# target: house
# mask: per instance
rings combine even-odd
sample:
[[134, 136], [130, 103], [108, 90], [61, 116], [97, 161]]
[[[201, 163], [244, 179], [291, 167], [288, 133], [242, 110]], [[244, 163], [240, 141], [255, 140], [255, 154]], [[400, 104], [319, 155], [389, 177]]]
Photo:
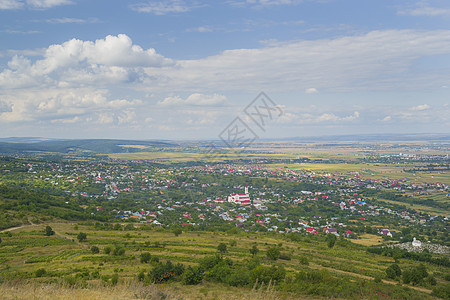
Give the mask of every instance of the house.
[[308, 227], [304, 230], [306, 230], [306, 232], [311, 233], [317, 233], [316, 229], [312, 227]]
[[339, 236], [338, 231], [337, 233], [337, 229], [333, 228], [324, 228], [325, 233], [330, 234], [334, 234], [335, 236]]
[[380, 234], [385, 235], [389, 237], [392, 237], [393, 234], [395, 234], [395, 231], [392, 232], [387, 229], [383, 229], [380, 233]]

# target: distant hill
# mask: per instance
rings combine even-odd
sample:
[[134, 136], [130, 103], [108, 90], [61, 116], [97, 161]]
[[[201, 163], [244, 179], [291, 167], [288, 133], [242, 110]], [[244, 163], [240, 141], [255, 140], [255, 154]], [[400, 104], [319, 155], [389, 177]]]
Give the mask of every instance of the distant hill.
[[40, 152], [49, 152], [64, 153], [90, 151], [90, 152], [106, 154], [111, 153], [134, 152], [149, 151], [149, 148], [170, 147], [178, 146], [173, 143], [162, 141], [149, 141], [127, 140], [103, 139], [62, 140], [38, 140], [41, 138], [8, 138], [6, 139], [0, 139], [0, 153], [7, 153]]
[[423, 133], [425, 134], [372, 134], [350, 135], [317, 136], [285, 138], [281, 140], [296, 141], [301, 141], [305, 142], [312, 141], [332, 141], [336, 142], [343, 141], [366, 142], [389, 141], [450, 141], [450, 134], [435, 134], [431, 133], [429, 134]]

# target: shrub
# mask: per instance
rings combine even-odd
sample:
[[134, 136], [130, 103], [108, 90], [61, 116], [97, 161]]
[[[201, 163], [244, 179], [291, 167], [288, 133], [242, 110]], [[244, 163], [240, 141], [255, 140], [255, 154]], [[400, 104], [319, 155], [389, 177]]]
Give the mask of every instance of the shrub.
[[142, 254], [141, 252], [140, 258], [140, 262], [143, 263], [147, 263], [151, 260], [152, 256], [149, 252], [143, 252]]
[[226, 253], [227, 251], [227, 245], [224, 243], [220, 243], [217, 248], [220, 253]]
[[274, 261], [278, 259], [280, 255], [280, 251], [278, 247], [274, 246], [268, 249], [266, 254], [269, 259]]
[[263, 282], [267, 285], [270, 281], [275, 282], [279, 282], [283, 280], [284, 280], [286, 273], [285, 269], [281, 267], [271, 266], [273, 267], [268, 267], [260, 265], [251, 271], [250, 276], [251, 283], [252, 282], [256, 282], [254, 281], [258, 280], [258, 282]]
[[145, 274], [142, 270], [138, 275], [138, 281], [144, 281], [145, 279]]
[[173, 231], [174, 235], [178, 237], [178, 236], [182, 234], [182, 229], [180, 228], [175, 228]]
[[299, 257], [299, 260], [300, 264], [305, 265], [309, 265], [309, 261], [307, 257], [302, 255], [302, 256]]
[[111, 285], [117, 285], [119, 279], [119, 275], [116, 273], [114, 273], [111, 278]]
[[241, 286], [245, 286], [249, 284], [250, 282], [250, 276], [249, 271], [248, 271], [244, 269], [236, 269], [227, 277], [226, 281], [229, 285], [238, 287]]
[[336, 242], [336, 236], [333, 234], [329, 234], [327, 237], [327, 244], [328, 248], [333, 248]]
[[396, 277], [400, 277], [402, 273], [400, 267], [396, 264], [392, 264], [386, 269], [386, 273], [387, 277], [391, 279], [395, 279]]
[[223, 258], [218, 255], [214, 255], [216, 256], [206, 256], [200, 261], [200, 265], [203, 269], [207, 270], [211, 269], [218, 264], [223, 261]]
[[47, 273], [45, 269], [43, 268], [41, 268], [35, 271], [35, 276], [37, 277], [41, 277], [46, 275]]
[[193, 267], [193, 269], [190, 265], [183, 274], [182, 283], [186, 285], [196, 285], [200, 283], [203, 279], [204, 275], [204, 270], [200, 267]]
[[116, 246], [114, 249], [113, 254], [115, 256], [123, 256], [125, 253], [125, 248], [124, 248], [120, 246]]
[[54, 235], [55, 233], [50, 226], [47, 225], [45, 229], [45, 235], [48, 236]]
[[77, 236], [78, 241], [80, 242], [84, 242], [87, 238], [87, 234], [82, 232], [80, 232]]
[[104, 247], [104, 250], [105, 254], [109, 254], [108, 255], [112, 252], [113, 248], [111, 245], [108, 245]]
[[208, 279], [213, 281], [222, 282], [226, 282], [228, 277], [232, 272], [232, 268], [227, 264], [225, 262], [221, 262], [213, 267], [211, 270], [206, 273], [207, 280]]
[[98, 254], [100, 251], [98, 247], [96, 246], [92, 246], [91, 248], [91, 252], [94, 254]]
[[177, 265], [173, 265], [170, 261], [168, 261], [164, 264], [165, 263], [159, 263], [148, 273], [149, 277], [153, 282], [158, 283], [164, 282], [176, 278], [176, 276], [179, 276], [184, 273], [185, 268], [183, 264], [178, 263]]

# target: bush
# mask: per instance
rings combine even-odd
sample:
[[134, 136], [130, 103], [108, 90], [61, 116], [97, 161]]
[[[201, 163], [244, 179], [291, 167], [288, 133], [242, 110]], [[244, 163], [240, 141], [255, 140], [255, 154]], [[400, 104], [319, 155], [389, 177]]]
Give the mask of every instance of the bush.
[[50, 226], [46, 226], [45, 231], [45, 235], [48, 236], [54, 235], [55, 233]]
[[113, 254], [115, 256], [121, 256], [125, 255], [125, 248], [124, 248], [120, 246], [116, 246], [114, 249]]
[[249, 284], [250, 282], [250, 276], [249, 271], [248, 271], [244, 269], [236, 269], [227, 277], [226, 281], [229, 285], [238, 287], [241, 286], [245, 286]]
[[105, 245], [104, 250], [105, 254], [109, 254], [107, 255], [111, 254], [111, 253], [113, 249], [114, 248], [110, 245], [106, 246]]
[[397, 264], [391, 264], [386, 270], [386, 274], [388, 278], [393, 279], [394, 279], [401, 276], [402, 274], [402, 272], [400, 268]]
[[227, 251], [227, 245], [224, 243], [220, 243], [217, 248], [220, 253], [226, 253]]
[[209, 271], [206, 274], [207, 279], [218, 282], [226, 282], [228, 277], [232, 272], [232, 268], [226, 263], [222, 261], [222, 262], [216, 265]]
[[258, 280], [258, 282], [265, 282], [263, 283], [267, 284], [270, 282], [274, 283], [275, 282], [280, 282], [285, 279], [286, 272], [284, 268], [280, 267], [272, 266], [273, 267], [268, 267], [260, 265], [251, 271], [250, 276], [250, 280], [252, 283]]
[[178, 237], [178, 236], [182, 234], [182, 229], [180, 228], [175, 228], [173, 231], [174, 235]]
[[302, 255], [302, 256], [299, 257], [299, 260], [300, 264], [305, 265], [309, 265], [309, 261], [307, 257]]
[[111, 285], [117, 285], [119, 279], [119, 275], [116, 273], [114, 273], [111, 278]]
[[138, 277], [138, 281], [144, 281], [145, 279], [145, 273], [142, 271], [138, 274], [137, 279]]
[[84, 242], [87, 238], [87, 234], [82, 232], [80, 232], [77, 236], [78, 241], [80, 242]]
[[270, 260], [274, 260], [274, 261], [278, 259], [280, 255], [280, 251], [278, 247], [274, 246], [268, 249], [266, 255]]
[[204, 270], [200, 267], [193, 267], [193, 268], [189, 266], [183, 274], [182, 283], [186, 285], [196, 285], [200, 283], [203, 279], [204, 275]]
[[216, 256], [206, 256], [200, 261], [200, 265], [203, 269], [207, 270], [211, 269], [218, 264], [223, 261], [223, 258], [218, 255], [214, 255]]
[[329, 234], [326, 239], [327, 240], [327, 244], [328, 248], [333, 248], [336, 242], [336, 236], [333, 234]]
[[185, 268], [183, 264], [178, 263], [177, 265], [173, 265], [170, 261], [168, 261], [164, 264], [165, 263], [160, 263], [151, 270], [148, 275], [149, 275], [150, 280], [156, 283], [159, 283], [171, 280], [184, 273]]
[[140, 262], [143, 263], [147, 263], [151, 260], [152, 256], [149, 252], [143, 252], [142, 254], [141, 252], [140, 258]]
[[37, 277], [41, 277], [46, 275], [47, 273], [45, 269], [43, 268], [41, 268], [35, 271], [35, 276]]
[[91, 252], [94, 254], [98, 254], [100, 251], [98, 247], [96, 246], [92, 246], [91, 248]]

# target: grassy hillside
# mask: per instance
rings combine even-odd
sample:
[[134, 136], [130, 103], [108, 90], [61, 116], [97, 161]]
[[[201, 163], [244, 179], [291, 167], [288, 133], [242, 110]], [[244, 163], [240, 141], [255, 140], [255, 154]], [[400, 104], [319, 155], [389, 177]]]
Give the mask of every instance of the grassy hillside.
[[[418, 286], [400, 285], [399, 281], [387, 278], [385, 270], [396, 261], [394, 258], [367, 252], [365, 247], [343, 240], [338, 240], [332, 249], [328, 247], [325, 237], [288, 236], [271, 234], [235, 232], [222, 233], [189, 231], [176, 235], [171, 231], [146, 226], [118, 224], [112, 230], [112, 225], [98, 223], [94, 224], [88, 223], [80, 224], [62, 222], [19, 227], [1, 233], [0, 258], [2, 265], [0, 273], [3, 283], [0, 287], [0, 291], [6, 291], [17, 279], [27, 283], [31, 287], [38, 283], [50, 288], [55, 285], [78, 288], [90, 286], [92, 295], [103, 289], [117, 289], [116, 285], [122, 286], [139, 285], [141, 289], [148, 288], [155, 279], [152, 275], [158, 267], [164, 266], [169, 261], [175, 266], [180, 263], [186, 268], [196, 270], [200, 266], [204, 275], [197, 285], [183, 284], [186, 275], [174, 276], [167, 281], [170, 287], [167, 293], [187, 299], [213, 299], [223, 294], [224, 289], [238, 299], [248, 297], [260, 290], [274, 299], [306, 297], [379, 298], [381, 294], [389, 298], [410, 299], [429, 299], [433, 286], [425, 282]], [[438, 280], [438, 286], [449, 283], [442, 280], [449, 268], [426, 263], [427, 272]], [[419, 264], [405, 259], [396, 259], [402, 270]], [[276, 260], [269, 259], [267, 254], [273, 247], [281, 252]], [[45, 228], [48, 224], [53, 230], [55, 235], [45, 236]], [[80, 232], [86, 233], [86, 241], [79, 242], [77, 237]], [[142, 253], [149, 253], [149, 262], [141, 262]], [[226, 252], [219, 253], [218, 244], [226, 244]], [[250, 251], [254, 246], [258, 250], [253, 258]], [[215, 258], [221, 261], [214, 267]], [[167, 286], [156, 285], [156, 290]], [[232, 280], [233, 273], [238, 277]], [[269, 273], [274, 270], [281, 273]]]

